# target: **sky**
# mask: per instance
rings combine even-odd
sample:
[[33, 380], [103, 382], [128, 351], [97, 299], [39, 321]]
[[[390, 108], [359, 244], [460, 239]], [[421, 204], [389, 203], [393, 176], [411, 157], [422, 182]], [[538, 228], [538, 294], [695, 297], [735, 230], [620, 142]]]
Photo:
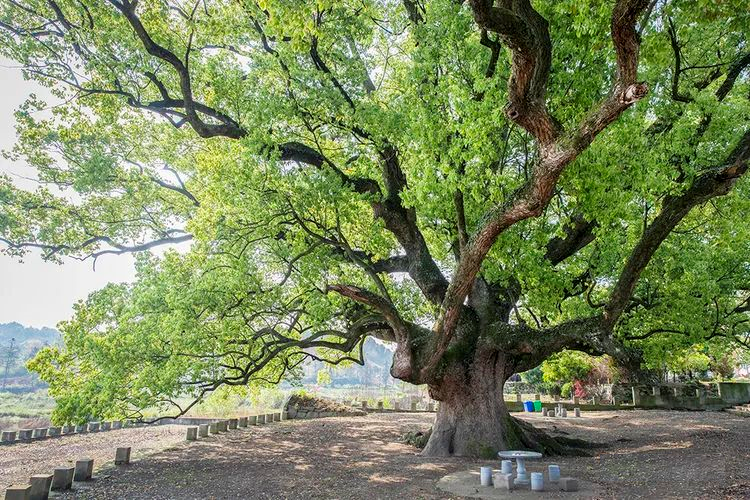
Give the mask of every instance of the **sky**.
[[[98, 260], [94, 271], [92, 261], [81, 262], [68, 259], [62, 265], [43, 261], [37, 253], [29, 253], [22, 264], [16, 259], [0, 254], [0, 323], [17, 322], [27, 326], [40, 327], [54, 327], [58, 322], [71, 318], [73, 311], [73, 305], [78, 301], [85, 299], [89, 293], [102, 287], [109, 282], [133, 281], [134, 275], [133, 257], [128, 255], [101, 256]], [[0, 58], [0, 150], [11, 150], [16, 139], [13, 111], [33, 92], [39, 97], [53, 99], [44, 88], [23, 79], [20, 71], [13, 62]], [[9, 174], [20, 186], [33, 188], [34, 184], [24, 179], [35, 175], [28, 165], [12, 162], [0, 156], [0, 174]]]

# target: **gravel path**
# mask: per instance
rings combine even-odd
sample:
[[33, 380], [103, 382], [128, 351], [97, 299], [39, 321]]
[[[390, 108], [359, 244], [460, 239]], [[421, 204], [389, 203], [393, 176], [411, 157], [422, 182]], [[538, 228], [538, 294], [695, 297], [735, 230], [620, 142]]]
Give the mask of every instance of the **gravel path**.
[[[55, 498], [76, 499], [263, 499], [272, 498], [337, 499], [420, 499], [455, 498], [434, 488], [439, 478], [456, 471], [474, 469], [485, 462], [463, 459], [423, 458], [414, 449], [397, 441], [405, 431], [429, 428], [433, 416], [426, 414], [371, 414], [365, 417], [330, 418], [291, 422], [248, 428], [190, 443], [183, 441], [183, 429], [178, 430], [177, 444], [134, 461], [131, 465], [101, 469], [93, 482], [76, 484], [76, 491]], [[549, 463], [559, 463], [564, 475], [571, 475], [597, 484], [598, 498], [653, 498], [750, 499], [750, 418], [712, 412], [625, 411], [592, 413], [579, 419], [555, 419], [526, 414], [522, 417], [554, 434], [607, 443], [607, 447], [592, 450], [592, 456], [546, 458], [529, 469], [540, 470]], [[144, 447], [158, 448], [152, 440], [133, 448], [142, 452]], [[113, 441], [106, 446], [108, 461], [115, 445]], [[24, 478], [32, 471], [25, 469]]]
[[134, 458], [163, 449], [185, 440], [185, 427], [174, 425], [157, 426], [112, 430], [105, 432], [66, 436], [27, 443], [21, 443], [0, 446], [0, 492], [12, 484], [26, 484], [31, 475], [44, 473], [49, 474], [57, 467], [74, 465], [75, 460], [83, 458], [93, 458], [96, 469], [113, 463], [116, 447], [131, 446]]

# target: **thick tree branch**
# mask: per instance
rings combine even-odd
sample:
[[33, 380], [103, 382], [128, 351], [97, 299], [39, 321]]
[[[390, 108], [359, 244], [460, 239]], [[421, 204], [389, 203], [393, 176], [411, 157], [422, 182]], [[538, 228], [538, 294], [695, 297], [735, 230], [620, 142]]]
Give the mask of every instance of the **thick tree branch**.
[[638, 354], [634, 350], [626, 347], [618, 340], [611, 337], [602, 327], [602, 315], [576, 319], [544, 329], [535, 329], [523, 324], [513, 325], [499, 322], [489, 326], [488, 333], [479, 341], [506, 354], [509, 363], [508, 372], [513, 373], [525, 371], [537, 366], [551, 355], [566, 349], [575, 349], [594, 355], [608, 354], [621, 362], [626, 362]]
[[605, 327], [611, 330], [624, 311], [632, 295], [641, 274], [660, 245], [687, 214], [696, 206], [704, 203], [712, 198], [728, 194], [736, 182], [748, 169], [748, 159], [750, 159], [750, 131], [747, 131], [729, 156], [725, 165], [699, 175], [685, 192], [677, 196], [670, 196], [666, 198], [659, 214], [645, 230], [640, 240], [631, 253], [617, 281], [605, 310]]
[[82, 257], [70, 256], [78, 260], [95, 259], [107, 254], [118, 255], [128, 253], [136, 253], [160, 246], [187, 242], [193, 239], [193, 234], [182, 234], [178, 236], [170, 235], [143, 243], [131, 244], [125, 244], [119, 243], [109, 236], [98, 236], [92, 237], [76, 245], [64, 244], [48, 244], [31, 241], [12, 241], [0, 236], [0, 242], [5, 243], [10, 249], [19, 250], [26, 248], [35, 248], [42, 251], [44, 259], [50, 259], [64, 252], [74, 252], [85, 251], [91, 247], [104, 243], [112, 247], [91, 251]]
[[[554, 188], [565, 167], [589, 146], [598, 133], [615, 120], [626, 109], [646, 95], [647, 85], [636, 82], [638, 60], [639, 38], [634, 25], [647, 5], [647, 0], [618, 0], [612, 12], [611, 35], [616, 52], [617, 68], [614, 84], [607, 98], [597, 105], [571, 134], [561, 135], [546, 110], [544, 100], [551, 55], [546, 21], [532, 8], [527, 0], [515, 2], [503, 1], [499, 7], [493, 7], [493, 0], [470, 0], [479, 27], [498, 32], [513, 52], [514, 60], [510, 87], [511, 111], [515, 109], [514, 100], [528, 106], [523, 112], [511, 117], [535, 136], [540, 148], [539, 158], [530, 179], [506, 203], [491, 210], [485, 215], [463, 251], [453, 279], [441, 305], [441, 314], [435, 328], [434, 354], [423, 370], [425, 375], [436, 366], [449, 344], [461, 312], [461, 308], [485, 257], [499, 235], [517, 222], [540, 215], [554, 193]], [[524, 123], [527, 117], [533, 117], [534, 127]]]
[[540, 144], [550, 144], [559, 134], [559, 125], [546, 108], [546, 91], [551, 65], [551, 54], [552, 50], [547, 21], [531, 5], [530, 0], [503, 0], [499, 2], [492, 0], [469, 0], [476, 22], [482, 30], [490, 31], [498, 34], [503, 42], [512, 50], [512, 74], [508, 86], [508, 104], [506, 108], [507, 116], [533, 135]]
[[749, 66], [750, 66], [750, 52], [746, 52], [745, 54], [740, 54], [730, 65], [727, 71], [726, 77], [725, 79], [717, 90], [715, 94], [719, 101], [723, 101], [732, 89], [737, 79], [743, 70]]
[[381, 313], [393, 330], [398, 342], [404, 342], [408, 341], [408, 327], [406, 323], [400, 316], [395, 306], [388, 300], [369, 291], [353, 285], [334, 284], [327, 286], [326, 291], [334, 291], [345, 297], [369, 306]]
[[674, 68], [672, 78], [672, 98], [676, 101], [688, 103], [694, 100], [690, 97], [679, 92], [679, 82], [682, 70], [682, 61], [681, 48], [678, 40], [675, 26], [672, 19], [668, 17], [668, 33], [675, 60]]
[[191, 79], [187, 63], [183, 61], [172, 52], [155, 42], [135, 12], [136, 3], [132, 3], [128, 0], [109, 0], [111, 4], [125, 17], [149, 54], [169, 64], [178, 73], [183, 104], [187, 119], [198, 135], [205, 138], [221, 136], [237, 139], [245, 136], [246, 132], [236, 121], [224, 114], [214, 110], [210, 115], [221, 123], [215, 124], [207, 123], [200, 118], [197, 113], [201, 111], [205, 113], [206, 109], [199, 109], [194, 99]]
[[[401, 201], [401, 194], [407, 187], [407, 179], [402, 169], [397, 148], [388, 139], [377, 139], [357, 125], [345, 126], [357, 136], [371, 142], [380, 157], [383, 183], [385, 187], [384, 199], [372, 202], [374, 216], [383, 220], [386, 228], [396, 237], [409, 259], [409, 274], [428, 300], [436, 304], [440, 303], [443, 299], [448, 283], [432, 257], [430, 251], [418, 226], [416, 212], [413, 207], [405, 208]], [[317, 70], [326, 74], [352, 111], [356, 112], [358, 106], [324, 61], [320, 53], [317, 38], [313, 37], [311, 42], [310, 55]]]
[[375, 272], [391, 274], [392, 273], [407, 273], [409, 268], [409, 258], [403, 254], [380, 260], [374, 261], [371, 266]]
[[413, 24], [420, 24], [423, 20], [423, 16], [424, 8], [421, 4], [420, 0], [403, 0], [403, 4], [407, 12], [408, 17]]
[[420, 371], [415, 367], [414, 356], [415, 345], [420, 342], [413, 342], [413, 337], [424, 335], [425, 329], [407, 322], [402, 319], [394, 305], [389, 301], [371, 292], [352, 285], [329, 285], [325, 291], [334, 291], [355, 301], [373, 308], [381, 314], [393, 331], [393, 336], [396, 342], [396, 350], [393, 356], [393, 363], [391, 367], [391, 375], [395, 378], [414, 383], [423, 383], [420, 379]]
[[584, 217], [580, 214], [576, 214], [571, 219], [570, 223], [563, 227], [564, 237], [556, 236], [549, 241], [546, 246], [546, 257], [554, 266], [573, 255], [593, 241], [595, 238], [593, 231], [599, 224], [595, 221], [586, 221]]

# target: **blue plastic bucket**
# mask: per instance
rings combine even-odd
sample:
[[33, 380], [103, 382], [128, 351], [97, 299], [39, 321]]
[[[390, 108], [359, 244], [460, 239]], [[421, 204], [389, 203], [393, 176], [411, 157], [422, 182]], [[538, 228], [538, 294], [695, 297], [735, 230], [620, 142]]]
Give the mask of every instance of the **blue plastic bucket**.
[[525, 411], [528, 412], [534, 412], [534, 405], [533, 401], [525, 401], [524, 403]]

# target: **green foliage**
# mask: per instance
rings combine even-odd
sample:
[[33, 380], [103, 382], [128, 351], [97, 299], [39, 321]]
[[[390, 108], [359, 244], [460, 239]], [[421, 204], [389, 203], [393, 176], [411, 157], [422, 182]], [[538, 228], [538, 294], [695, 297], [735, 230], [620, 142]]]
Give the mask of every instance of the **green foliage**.
[[521, 378], [523, 382], [536, 386], [540, 386], [544, 381], [544, 376], [542, 366], [538, 366], [521, 374]]
[[322, 369], [317, 372], [317, 384], [321, 386], [326, 386], [331, 384], [331, 376], [328, 370], [324, 370]]
[[563, 351], [552, 356], [541, 365], [541, 370], [544, 382], [562, 384], [567, 383], [571, 383], [575, 380], [582, 380], [587, 377], [594, 367], [594, 359], [590, 356], [579, 351]]
[[573, 395], [573, 382], [565, 382], [561, 387], [561, 396], [565, 398], [571, 398]]
[[[458, 247], [456, 193], [462, 193], [467, 230], [473, 233], [492, 206], [503, 206], [529, 178], [539, 156], [529, 135], [513, 125], [503, 112], [512, 60], [502, 51], [492, 77], [486, 77], [490, 55], [466, 2], [439, 0], [424, 2], [423, 24], [411, 27], [402, 2], [366, 0], [205, 2], [198, 6], [154, 0], [136, 2], [133, 10], [154, 41], [189, 67], [190, 96], [200, 108], [193, 111], [210, 131], [227, 122], [242, 134], [216, 138], [190, 123], [183, 75], [146, 49], [116, 2], [19, 0], [0, 4], [0, 54], [23, 65], [26, 76], [49, 88], [63, 104], [51, 107], [34, 96], [17, 112], [18, 142], [6, 157], [31, 164], [41, 185], [35, 190], [22, 190], [7, 176], [0, 176], [0, 251], [18, 258], [38, 249], [48, 261], [139, 251], [135, 283], [111, 284], [77, 304], [74, 317], [60, 325], [65, 346], [44, 348], [28, 366], [46, 380], [58, 403], [54, 419], [70, 422], [165, 411], [225, 386], [248, 387], [252, 396], [282, 380], [300, 380], [300, 364], [314, 357], [340, 366], [360, 361], [357, 328], [374, 327], [373, 310], [327, 290], [339, 282], [366, 289], [389, 299], [404, 319], [422, 327], [433, 325], [439, 312], [405, 273], [375, 273], [373, 265], [405, 251], [374, 209], [389, 188], [382, 179], [385, 144], [398, 158], [406, 186], [387, 203], [401, 202], [422, 233], [437, 267], [450, 277]], [[750, 80], [742, 71], [721, 103], [715, 92], [727, 79], [723, 71], [748, 48], [747, 2], [661, 1], [643, 27], [639, 77], [649, 83], [651, 95], [620, 117], [566, 170], [541, 216], [512, 226], [502, 234], [482, 265], [481, 274], [489, 284], [519, 283], [514, 320], [543, 327], [599, 314], [632, 250], [667, 198], [682, 194], [693, 179], [724, 162], [750, 119]], [[750, 183], [743, 177], [729, 195], [695, 208], [660, 246], [635, 287], [632, 303], [616, 327], [616, 339], [643, 352], [647, 366], [688, 363], [669, 356], [706, 344], [728, 346], [750, 338], [747, 304], [750, 246]], [[564, 130], [571, 130], [608, 91], [616, 61], [608, 30], [613, 2], [565, 0], [533, 4], [549, 21], [554, 52], [546, 99]], [[576, 215], [596, 223], [593, 242], [556, 265], [545, 256], [548, 242], [565, 234], [566, 222]], [[586, 356], [568, 350], [542, 365], [543, 382], [559, 384], [588, 375], [594, 365]], [[677, 26], [683, 58], [691, 64], [677, 87], [691, 99], [672, 99], [674, 55], [668, 34], [669, 19]], [[281, 145], [300, 144], [317, 154], [316, 161], [288, 161]], [[450, 355], [462, 361], [475, 351], [472, 338], [451, 348]], [[353, 188], [359, 178], [373, 179], [381, 192]], [[183, 244], [155, 256], [149, 248]]]

